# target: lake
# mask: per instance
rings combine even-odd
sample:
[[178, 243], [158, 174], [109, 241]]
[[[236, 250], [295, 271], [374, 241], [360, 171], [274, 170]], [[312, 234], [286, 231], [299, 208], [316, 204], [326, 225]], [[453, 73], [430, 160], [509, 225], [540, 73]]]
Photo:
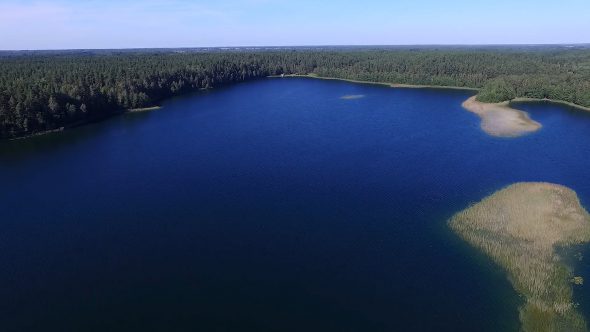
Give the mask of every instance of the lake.
[[[549, 181], [575, 189], [585, 207], [590, 207], [590, 173], [586, 158], [590, 153], [590, 114], [550, 104], [518, 104], [544, 126], [539, 132], [515, 139], [494, 138], [482, 132], [479, 117], [460, 108], [472, 92], [428, 89], [394, 89], [382, 86], [296, 78], [292, 79], [265, 79], [167, 100], [158, 111], [128, 114], [60, 133], [20, 140], [0, 142], [0, 199], [2, 210], [0, 238], [0, 328], [5, 331], [517, 331], [519, 299], [501, 269], [460, 239], [447, 227], [447, 220], [455, 213], [514, 181]], [[582, 312], [590, 319], [590, 291], [583, 286], [574, 288]], [[576, 274], [589, 278], [590, 264], [585, 260], [576, 265]]]

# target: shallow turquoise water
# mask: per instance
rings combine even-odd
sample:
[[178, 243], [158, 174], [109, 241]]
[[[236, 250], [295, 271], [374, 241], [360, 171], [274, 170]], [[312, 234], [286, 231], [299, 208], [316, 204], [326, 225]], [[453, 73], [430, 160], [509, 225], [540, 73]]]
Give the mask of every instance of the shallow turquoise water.
[[[460, 109], [469, 92], [403, 89], [306, 79], [267, 79], [165, 101], [161, 111], [126, 115], [58, 134], [0, 144], [0, 200], [2, 207], [0, 241], [0, 324], [3, 331], [196, 331], [487, 331], [518, 330], [518, 299], [501, 271], [461, 241], [446, 227], [446, 221], [457, 211], [507, 185], [520, 181], [551, 181], [576, 189], [586, 207], [590, 201], [590, 174], [586, 160], [590, 152], [590, 115], [547, 104], [519, 104], [544, 126], [540, 132], [517, 139], [492, 138], [480, 130], [477, 116]], [[590, 294], [582, 287], [575, 290], [583, 312], [590, 308]], [[576, 272], [587, 277], [590, 269], [583, 261]], [[365, 96], [343, 101], [344, 95]]]

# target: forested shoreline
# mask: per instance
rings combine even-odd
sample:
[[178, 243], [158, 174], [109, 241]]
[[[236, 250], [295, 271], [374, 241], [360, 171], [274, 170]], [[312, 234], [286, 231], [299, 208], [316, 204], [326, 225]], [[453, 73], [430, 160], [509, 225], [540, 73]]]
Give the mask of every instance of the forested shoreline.
[[263, 51], [199, 52], [160, 51], [99, 53], [67, 52], [12, 54], [0, 57], [0, 138], [15, 138], [86, 122], [129, 109], [153, 106], [162, 100], [180, 94], [273, 75], [290, 74], [313, 74], [323, 77], [402, 84], [467, 87], [479, 89], [478, 100], [485, 102], [497, 102], [520, 98], [529, 98], [561, 100], [590, 108], [590, 49], [470, 49], [466, 48], [438, 49], [421, 49], [383, 49], [301, 50], [291, 49]]

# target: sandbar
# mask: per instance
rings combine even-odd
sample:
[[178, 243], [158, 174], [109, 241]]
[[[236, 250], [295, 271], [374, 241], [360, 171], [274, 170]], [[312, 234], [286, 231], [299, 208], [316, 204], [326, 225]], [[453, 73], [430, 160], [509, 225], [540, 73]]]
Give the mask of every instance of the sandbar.
[[542, 126], [539, 122], [532, 120], [527, 113], [510, 107], [507, 102], [499, 103], [485, 103], [477, 101], [475, 95], [466, 100], [462, 105], [465, 109], [478, 115], [481, 119], [481, 129], [488, 134], [497, 137], [519, 137], [539, 130]]
[[135, 112], [145, 112], [150, 111], [157, 110], [161, 109], [161, 106], [153, 106], [149, 107], [141, 108], [130, 109], [127, 111], [132, 113]]

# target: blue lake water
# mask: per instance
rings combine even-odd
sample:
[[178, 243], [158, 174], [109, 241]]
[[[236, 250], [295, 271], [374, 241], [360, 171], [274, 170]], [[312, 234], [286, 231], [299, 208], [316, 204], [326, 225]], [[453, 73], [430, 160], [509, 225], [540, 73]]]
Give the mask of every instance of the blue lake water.
[[[590, 114], [550, 104], [518, 104], [544, 126], [540, 132], [516, 139], [491, 138], [480, 130], [478, 117], [460, 108], [470, 92], [426, 89], [394, 89], [380, 86], [305, 79], [266, 79], [168, 100], [159, 111], [129, 114], [57, 134], [0, 143], [0, 331], [518, 331], [518, 299], [502, 271], [454, 235], [445, 224], [454, 213], [511, 183], [522, 181], [548, 181], [574, 188], [585, 206], [590, 208]], [[590, 318], [590, 291], [581, 286], [574, 291], [584, 313]], [[590, 262], [579, 262], [576, 273], [590, 279]]]

